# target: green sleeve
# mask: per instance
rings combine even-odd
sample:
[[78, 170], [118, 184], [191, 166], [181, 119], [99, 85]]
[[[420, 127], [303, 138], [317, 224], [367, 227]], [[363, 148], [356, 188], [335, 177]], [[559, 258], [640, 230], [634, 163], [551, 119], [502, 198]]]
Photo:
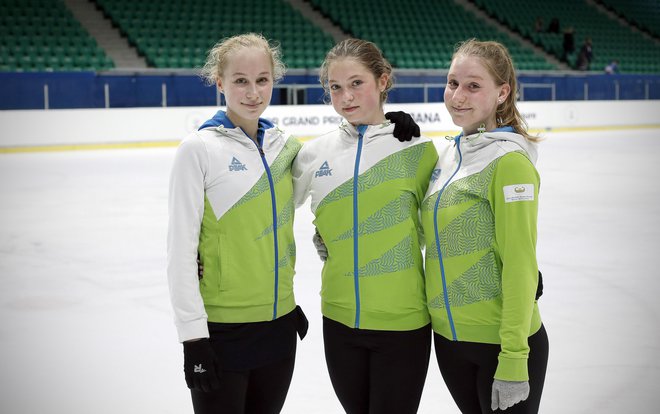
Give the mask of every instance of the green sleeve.
[[417, 183], [417, 195], [418, 203], [421, 205], [429, 185], [431, 176], [438, 159], [438, 154], [433, 142], [428, 142], [424, 144], [425, 146], [424, 153], [421, 159], [417, 173], [416, 179]]
[[424, 153], [421, 159], [416, 178], [416, 186], [417, 192], [416, 196], [418, 205], [418, 217], [416, 217], [416, 224], [419, 243], [422, 249], [425, 245], [425, 239], [422, 225], [421, 214], [421, 207], [427, 191], [433, 171], [438, 161], [438, 154], [435, 146], [433, 142], [427, 142]]
[[527, 361], [529, 352], [528, 341], [538, 279], [538, 269], [536, 253], [539, 177], [538, 173], [527, 157], [518, 151], [504, 155], [499, 161], [492, 181], [489, 195], [495, 218], [495, 233], [497, 247], [502, 263], [502, 309], [500, 331], [501, 348], [495, 378], [512, 381], [528, 381]]

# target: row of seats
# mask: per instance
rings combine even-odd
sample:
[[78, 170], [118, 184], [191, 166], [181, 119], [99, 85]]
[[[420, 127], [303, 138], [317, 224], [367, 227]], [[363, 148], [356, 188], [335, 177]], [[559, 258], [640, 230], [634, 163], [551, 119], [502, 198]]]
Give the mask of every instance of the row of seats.
[[660, 3], [656, 0], [637, 0], [633, 1], [627, 0], [599, 0], [600, 3], [633, 25], [651, 34], [660, 40]]
[[[538, 1], [527, 1], [525, 8], [518, 8], [517, 0], [503, 0], [496, 2], [485, 0], [473, 0], [476, 5], [513, 31], [517, 32], [560, 60], [564, 55], [564, 32], [572, 29], [576, 51], [568, 55], [567, 63], [574, 67], [580, 49], [585, 39], [590, 38], [592, 42], [593, 58], [589, 70], [602, 72], [604, 67], [614, 60], [618, 60], [621, 72], [659, 72], [660, 48], [655, 42], [612, 19], [592, 4], [572, 0]], [[558, 20], [560, 28], [557, 32], [535, 31], [535, 21], [540, 16], [549, 16]], [[514, 7], [518, 12], [509, 13]], [[547, 18], [545, 24], [550, 23]]]
[[[448, 67], [456, 42], [474, 37], [498, 40], [507, 45], [512, 54], [518, 70], [548, 70], [558, 68], [528, 47], [501, 33], [494, 27], [474, 18], [474, 16], [451, 0], [409, 0], [403, 9], [399, 0], [363, 1], [357, 2], [353, 0], [311, 0], [312, 5], [345, 31], [355, 36], [373, 41], [380, 47], [394, 66], [405, 68], [443, 69]], [[396, 23], [384, 25], [383, 22], [391, 21], [393, 10], [397, 10]]]
[[[327, 50], [334, 44], [333, 39], [306, 19], [286, 1], [260, 0], [225, 1], [203, 0], [184, 2], [177, 0], [152, 0], [148, 2], [136, 2], [132, 0], [95, 0], [99, 7], [146, 59], [150, 66], [160, 68], [194, 68], [202, 66], [208, 51], [216, 41], [229, 36], [250, 31], [259, 32], [280, 43], [287, 66], [293, 68], [318, 68]], [[446, 69], [457, 42], [472, 37], [497, 40], [508, 46], [518, 70], [554, 70], [559, 68], [531, 47], [501, 32], [498, 28], [479, 19], [451, 0], [409, 0], [403, 8], [399, 0], [306, 0], [347, 34], [376, 42], [394, 66], [401, 68]], [[653, 42], [616, 22], [585, 1], [559, 0], [551, 2], [531, 0], [522, 8], [516, 0], [470, 0], [476, 5], [504, 25], [558, 58], [563, 56], [563, 30], [571, 25], [575, 30], [576, 50], [587, 35], [593, 39], [594, 57], [590, 70], [599, 71], [613, 59], [618, 59], [623, 72], [660, 72], [660, 48]], [[115, 65], [60, 0], [0, 0], [0, 70], [103, 70]], [[660, 28], [660, 7], [655, 0], [628, 2], [624, 0], [598, 0], [641, 25], [653, 25], [652, 29]], [[559, 33], [536, 32], [533, 24], [538, 16], [556, 16], [562, 24]], [[577, 57], [577, 50], [567, 56], [567, 62], [573, 66]]]
[[0, 71], [48, 71], [105, 70], [114, 67], [114, 63], [97, 44], [93, 37], [87, 33], [61, 1], [55, 0], [0, 0]]
[[[184, 67], [191, 68], [203, 65], [208, 50], [219, 40], [239, 33], [258, 32], [270, 39], [276, 39], [281, 46], [284, 60], [289, 67], [318, 67], [325, 53], [334, 43], [332, 38], [306, 19], [287, 2], [276, 2], [269, 0], [244, 0], [240, 2], [223, 2], [220, 6], [216, 0], [200, 0], [194, 3], [196, 7], [190, 7], [173, 0], [164, 0], [152, 1], [148, 5], [130, 0], [96, 0], [100, 7], [144, 57], [150, 65], [158, 68], [171, 67]], [[176, 38], [170, 35], [176, 33]]]

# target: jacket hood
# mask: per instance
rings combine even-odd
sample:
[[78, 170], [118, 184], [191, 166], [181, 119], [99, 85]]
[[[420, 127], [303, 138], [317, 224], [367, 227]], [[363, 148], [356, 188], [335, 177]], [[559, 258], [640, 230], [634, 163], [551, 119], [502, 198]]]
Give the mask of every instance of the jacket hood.
[[466, 153], [477, 151], [490, 145], [494, 144], [503, 145], [501, 144], [513, 145], [518, 147], [527, 154], [531, 162], [535, 165], [538, 157], [537, 144], [528, 140], [523, 136], [515, 132], [512, 127], [506, 126], [494, 130], [481, 133], [477, 133], [467, 136], [461, 134], [454, 138], [457, 142], [460, 138], [462, 151]]
[[[212, 118], [204, 122], [199, 128], [199, 130], [206, 129], [204, 128], [223, 126], [227, 129], [232, 129], [236, 128], [236, 127], [227, 116], [225, 111], [219, 110]], [[259, 128], [266, 130], [274, 127], [274, 124], [270, 120], [263, 118], [259, 118], [258, 122]]]

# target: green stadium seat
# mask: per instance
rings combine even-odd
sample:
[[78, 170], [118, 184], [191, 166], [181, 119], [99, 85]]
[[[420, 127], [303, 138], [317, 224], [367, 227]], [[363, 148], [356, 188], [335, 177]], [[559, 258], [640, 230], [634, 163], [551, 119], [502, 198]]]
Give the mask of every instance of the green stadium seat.
[[[71, 56], [79, 56], [101, 54], [106, 60], [103, 50], [99, 48], [94, 40], [82, 27], [60, 0], [0, 0], [0, 45], [8, 48], [9, 54], [0, 54], [0, 70], [38, 71], [49, 70], [57, 70], [75, 67], [65, 58]], [[103, 67], [88, 67], [93, 70]]]

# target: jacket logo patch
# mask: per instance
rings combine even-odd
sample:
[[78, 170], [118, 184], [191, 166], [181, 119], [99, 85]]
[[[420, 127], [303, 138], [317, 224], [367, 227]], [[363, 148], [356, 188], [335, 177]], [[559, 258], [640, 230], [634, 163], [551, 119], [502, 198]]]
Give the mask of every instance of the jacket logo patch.
[[332, 176], [332, 170], [329, 166], [327, 161], [325, 161], [319, 169], [315, 173], [315, 178], [326, 176]]
[[441, 173], [441, 169], [434, 169], [432, 173], [431, 180], [433, 182], [435, 182], [439, 177]]
[[229, 171], [246, 171], [247, 169], [245, 165], [246, 164], [241, 163], [236, 157], [233, 157], [230, 165], [229, 166]]
[[505, 203], [515, 202], [522, 201], [534, 201], [534, 184], [517, 184], [513, 185], [503, 186], [504, 198]]

